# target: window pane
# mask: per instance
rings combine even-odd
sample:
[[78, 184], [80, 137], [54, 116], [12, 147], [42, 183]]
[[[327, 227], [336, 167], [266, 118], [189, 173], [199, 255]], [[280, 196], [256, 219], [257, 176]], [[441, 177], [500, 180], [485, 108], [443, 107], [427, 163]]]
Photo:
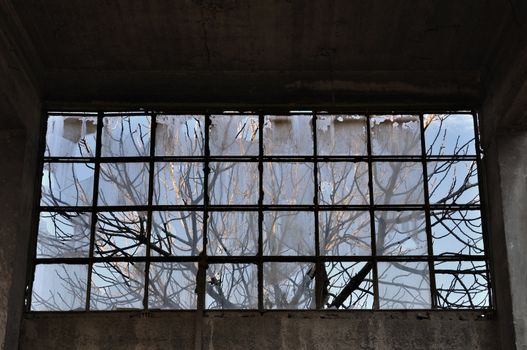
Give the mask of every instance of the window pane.
[[423, 167], [421, 163], [415, 162], [373, 162], [374, 200], [375, 204], [424, 204], [424, 199], [423, 172]]
[[337, 155], [367, 155], [367, 120], [365, 116], [355, 115], [317, 115], [317, 153], [320, 155], [326, 155], [330, 156]]
[[428, 163], [428, 183], [430, 199], [430, 204], [479, 204], [480, 199], [479, 195], [477, 165], [475, 161], [451, 161], [449, 162], [432, 162]]
[[210, 204], [252, 204], [254, 205], [258, 203], [259, 193], [259, 178], [258, 163], [213, 162], [210, 164], [211, 172], [209, 176]]
[[92, 203], [92, 197], [94, 174], [94, 164], [86, 163], [45, 163], [43, 169], [42, 185], [41, 190], [42, 191], [40, 204], [44, 206], [90, 206]]
[[386, 115], [384, 116], [374, 116], [370, 118], [370, 124], [372, 153], [375, 155], [421, 155], [421, 137], [419, 116], [415, 115]]
[[149, 275], [149, 288], [148, 303], [150, 309], [196, 309], [197, 298], [196, 289], [197, 263], [167, 263], [151, 263]]
[[320, 255], [344, 256], [359, 255], [371, 255], [371, 234], [370, 215], [368, 211], [321, 211], [319, 214]]
[[319, 165], [319, 200], [320, 204], [331, 205], [361, 205], [369, 203], [368, 178], [368, 164], [363, 162], [358, 163], [344, 162], [321, 162]]
[[314, 288], [315, 264], [311, 263], [292, 263], [270, 262], [264, 264], [264, 309], [314, 309], [316, 305], [314, 293]]
[[209, 146], [211, 155], [258, 155], [259, 151], [259, 125], [258, 116], [244, 115], [212, 115], [210, 118], [211, 122], [209, 138], [210, 138]]
[[325, 269], [324, 274], [325, 281], [327, 281], [327, 286], [323, 293], [326, 301], [323, 307], [326, 309], [345, 309], [349, 310], [356, 309], [372, 309], [374, 296], [372, 274], [373, 263], [359, 262], [326, 262], [324, 265]]
[[153, 203], [160, 205], [198, 205], [203, 203], [203, 196], [204, 176], [202, 163], [178, 162], [166, 162], [162, 163], [155, 163], [154, 178], [154, 184]]
[[424, 114], [425, 138], [428, 155], [476, 155], [475, 145], [474, 118], [471, 114]]
[[309, 163], [288, 163], [276, 162], [274, 163], [264, 163], [263, 185], [264, 189], [264, 204], [313, 204], [314, 190], [314, 184], [313, 165]]
[[150, 156], [150, 134], [151, 122], [149, 116], [114, 116], [112, 117], [104, 117], [103, 122], [102, 142], [101, 155], [105, 157], [140, 156]]
[[95, 157], [97, 125], [97, 116], [70, 116], [50, 115], [47, 122], [46, 139], [46, 145], [45, 156], [58, 157]]
[[90, 310], [109, 310], [140, 309], [143, 307], [145, 264], [136, 262], [132, 263], [126, 262], [106, 262], [102, 263], [96, 263], [93, 265], [90, 303]]
[[80, 311], [85, 310], [87, 285], [87, 275], [88, 269], [87, 265], [50, 264], [48, 265], [37, 265], [35, 269], [35, 273], [32, 290], [31, 311]]
[[264, 255], [288, 255], [311, 256], [315, 255], [314, 212], [286, 211], [264, 212], [263, 233], [263, 251]]
[[431, 214], [431, 219], [433, 243], [433, 250], [435, 255], [484, 255], [484, 246], [482, 230], [481, 213], [479, 210], [470, 210], [456, 211], [447, 209], [442, 211], [433, 211]]
[[97, 226], [95, 242], [95, 255], [104, 257], [143, 256], [146, 254], [146, 248], [144, 244], [147, 236], [147, 212], [142, 212], [131, 211], [129, 212], [103, 212], [97, 214]]
[[289, 116], [265, 116], [264, 123], [264, 153], [267, 155], [313, 155], [314, 151], [313, 141], [312, 116], [300, 115], [293, 115]]
[[87, 213], [61, 212], [42, 212], [40, 215], [37, 248], [37, 258], [64, 258], [87, 257], [89, 252], [90, 236], [91, 214]]
[[462, 262], [454, 261], [452, 262], [436, 262], [435, 266], [436, 284], [437, 293], [436, 298], [439, 307], [448, 309], [483, 308], [490, 307], [489, 284], [487, 269], [485, 262], [471, 261]]
[[152, 213], [151, 254], [153, 256], [198, 256], [203, 247], [202, 239], [203, 231], [203, 215], [201, 212], [189, 211], [155, 211]]
[[402, 211], [398, 212], [390, 211], [377, 211], [375, 214], [376, 242], [377, 254], [382, 256], [391, 255], [403, 256], [412, 255], [427, 255], [428, 247], [427, 242], [425, 213], [420, 211]]
[[158, 156], [202, 156], [204, 153], [204, 135], [205, 123], [204, 116], [196, 115], [158, 115], [156, 118], [157, 123], [156, 128], [156, 137], [155, 154]]
[[98, 205], [145, 205], [148, 203], [149, 163], [102, 163], [100, 166], [99, 190]]
[[208, 222], [208, 241], [207, 250], [209, 255], [216, 256], [220, 255], [225, 256], [245, 256], [256, 255], [258, 250], [258, 212], [210, 212]]
[[207, 270], [206, 299], [206, 309], [258, 309], [257, 274], [257, 269], [256, 265], [250, 264], [210, 264]]
[[379, 301], [381, 309], [431, 309], [429, 278], [429, 270], [427, 262], [378, 262], [379, 288]]

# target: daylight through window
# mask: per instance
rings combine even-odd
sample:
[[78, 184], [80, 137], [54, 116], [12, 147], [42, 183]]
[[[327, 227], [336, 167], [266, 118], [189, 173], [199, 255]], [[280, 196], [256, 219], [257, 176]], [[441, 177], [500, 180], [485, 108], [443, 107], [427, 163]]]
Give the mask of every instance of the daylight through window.
[[467, 112], [431, 114], [335, 114], [301, 111], [278, 114], [255, 113], [179, 114], [135, 112], [48, 112], [33, 277], [27, 305], [30, 311], [156, 309], [476, 309], [492, 307], [478, 177], [479, 150], [476, 115]]

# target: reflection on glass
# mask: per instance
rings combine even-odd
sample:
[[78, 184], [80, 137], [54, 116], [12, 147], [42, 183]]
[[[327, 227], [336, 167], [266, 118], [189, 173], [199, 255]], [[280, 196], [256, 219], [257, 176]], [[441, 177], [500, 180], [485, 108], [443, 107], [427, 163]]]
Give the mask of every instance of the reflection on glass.
[[35, 269], [35, 273], [32, 290], [31, 307], [31, 311], [80, 311], [85, 310], [87, 283], [87, 275], [88, 269], [87, 265], [61, 264], [48, 264], [44, 265], [37, 265]]
[[356, 155], [358, 156], [367, 154], [367, 121], [365, 116], [355, 115], [317, 115], [317, 153], [320, 155], [334, 156], [335, 155]]
[[374, 116], [370, 118], [370, 125], [372, 152], [373, 155], [421, 155], [421, 137], [419, 116], [415, 115], [386, 115], [384, 116]]
[[188, 211], [154, 211], [152, 214], [151, 253], [152, 256], [198, 256], [202, 248], [203, 216], [202, 212]]
[[150, 156], [150, 116], [114, 116], [103, 118], [103, 129], [101, 143], [101, 155], [104, 157], [142, 156]]
[[97, 125], [97, 119], [96, 115], [90, 116], [66, 116], [50, 115], [47, 122], [46, 139], [46, 145], [45, 156], [56, 157], [95, 157]]
[[446, 209], [442, 211], [433, 211], [431, 214], [431, 220], [434, 255], [484, 255], [484, 247], [482, 230], [481, 213], [479, 210], [470, 210], [456, 211]]
[[211, 172], [209, 176], [210, 204], [243, 204], [254, 205], [258, 203], [259, 193], [259, 180], [258, 163], [220, 162], [210, 162]]
[[368, 211], [321, 211], [319, 214], [319, 228], [320, 250], [320, 255], [342, 256], [371, 255], [371, 234], [370, 215]]
[[429, 279], [429, 270], [427, 262], [378, 262], [379, 303], [381, 309], [431, 309], [431, 301]]
[[313, 204], [314, 190], [314, 184], [313, 165], [309, 163], [286, 163], [280, 162], [270, 163], [264, 163], [263, 181], [264, 197], [264, 204]]
[[250, 115], [214, 115], [210, 116], [211, 124], [209, 131], [209, 146], [211, 155], [258, 155], [259, 151], [259, 125], [258, 116]]
[[436, 298], [439, 307], [447, 309], [463, 309], [488, 308], [490, 304], [488, 270], [484, 262], [480, 261], [446, 261], [442, 262], [436, 262], [435, 266], [436, 286], [437, 293]]
[[146, 205], [148, 201], [149, 167], [149, 163], [101, 163], [100, 168], [98, 204], [107, 206], [114, 205]]
[[90, 310], [112, 310], [135, 309], [141, 309], [143, 305], [145, 267], [144, 263], [114, 262], [106, 262], [102, 263], [94, 263], [92, 273], [90, 301]]
[[207, 250], [209, 255], [215, 256], [245, 256], [256, 255], [258, 250], [257, 246], [258, 242], [258, 212], [210, 212], [208, 222], [208, 241]]
[[369, 200], [368, 181], [368, 164], [363, 162], [358, 163], [344, 162], [321, 162], [319, 165], [319, 198], [320, 204], [331, 205], [357, 205], [368, 204]]
[[475, 145], [474, 118], [471, 114], [424, 114], [425, 139], [426, 147], [428, 155], [476, 155]]
[[150, 309], [169, 309], [173, 310], [190, 309], [196, 309], [197, 295], [195, 291], [196, 287], [197, 263], [189, 262], [178, 263], [163, 262], [159, 263], [151, 263], [149, 273], [149, 285], [148, 304]]
[[426, 226], [425, 213], [420, 211], [377, 211], [375, 214], [376, 240], [377, 255], [395, 255], [399, 256], [418, 255], [427, 255], [427, 247]]
[[205, 123], [204, 116], [196, 115], [159, 115], [156, 117], [157, 123], [156, 127], [155, 156], [202, 156], [204, 153], [204, 135]]
[[92, 203], [92, 197], [94, 173], [94, 165], [87, 163], [45, 163], [43, 169], [40, 204], [44, 206], [90, 206]]
[[264, 213], [263, 230], [263, 251], [264, 255], [287, 255], [292, 256], [296, 255], [303, 256], [315, 256], [314, 216], [313, 212], [290, 211], [274, 211]]
[[155, 163], [154, 178], [153, 203], [161, 205], [198, 205], [203, 203], [203, 196], [204, 176], [202, 163], [180, 162], [164, 162], [162, 163]]
[[428, 162], [428, 182], [430, 201], [431, 204], [479, 204], [479, 193], [478, 182], [477, 165], [475, 161], [452, 161], [448, 162]]
[[206, 299], [205, 301], [207, 309], [258, 309], [257, 272], [257, 266], [252, 264], [210, 264], [207, 270], [206, 293]]
[[264, 263], [263, 280], [264, 283], [263, 290], [264, 309], [312, 309], [316, 308], [314, 289], [315, 263], [302, 263], [298, 262], [294, 263], [271, 262]]
[[269, 155], [313, 155], [314, 148], [313, 143], [312, 116], [304, 115], [293, 115], [289, 116], [265, 116], [264, 123], [264, 154]]
[[375, 162], [373, 165], [373, 180], [374, 200], [375, 204], [424, 204], [424, 199], [423, 172], [423, 167], [421, 163], [415, 162]]
[[41, 212], [39, 220], [39, 226], [37, 248], [37, 258], [64, 258], [87, 257], [89, 252], [90, 236], [91, 214], [87, 213], [61, 212]]
[[322, 293], [323, 295], [325, 309], [344, 309], [348, 310], [359, 309], [372, 309], [374, 296], [372, 274], [373, 263], [359, 262], [326, 262], [324, 265], [324, 278], [327, 283], [325, 288]]
[[147, 212], [141, 212], [131, 211], [129, 212], [101, 212], [97, 214], [97, 225], [95, 241], [95, 255], [104, 257], [127, 256], [144, 256], [146, 253], [146, 248], [144, 244], [147, 234]]

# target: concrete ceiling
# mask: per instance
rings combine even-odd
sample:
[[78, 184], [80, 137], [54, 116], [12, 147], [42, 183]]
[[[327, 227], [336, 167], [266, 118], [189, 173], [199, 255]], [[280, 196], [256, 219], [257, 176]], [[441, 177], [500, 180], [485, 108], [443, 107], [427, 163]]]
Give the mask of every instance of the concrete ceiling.
[[42, 67], [41, 75], [45, 98], [54, 100], [172, 100], [178, 102], [209, 101], [243, 101], [286, 102], [308, 100], [335, 102], [362, 95], [424, 96], [447, 99], [456, 96], [476, 98], [480, 92], [480, 76], [492, 60], [510, 11], [503, 0], [320, 0], [312, 1], [290, 0], [133, 0], [92, 1], [82, 0], [13, 0], [14, 8], [30, 38]]

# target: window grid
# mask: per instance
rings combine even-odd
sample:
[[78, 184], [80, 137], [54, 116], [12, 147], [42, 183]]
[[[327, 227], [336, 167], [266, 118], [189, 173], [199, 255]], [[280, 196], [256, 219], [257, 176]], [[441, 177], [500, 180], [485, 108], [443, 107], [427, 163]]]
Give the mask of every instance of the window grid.
[[[431, 216], [433, 210], [472, 210], [481, 211], [482, 204], [430, 204], [427, 168], [431, 161], [452, 161], [456, 160], [475, 161], [478, 169], [481, 157], [477, 132], [477, 117], [473, 113], [476, 155], [427, 155], [423, 113], [419, 113], [420, 143], [421, 156], [397, 155], [375, 155], [372, 151], [371, 128], [372, 113], [366, 115], [367, 154], [349, 156], [319, 155], [317, 151], [317, 113], [281, 113], [281, 115], [303, 115], [312, 116], [313, 156], [277, 156], [264, 154], [264, 113], [258, 113], [258, 156], [210, 155], [210, 138], [211, 114], [205, 114], [204, 145], [204, 156], [159, 156], [155, 154], [157, 117], [168, 113], [140, 113], [136, 115], [149, 115], [151, 122], [149, 156], [101, 157], [103, 119], [115, 116], [130, 116], [135, 114], [98, 112], [95, 157], [43, 157], [44, 163], [83, 163], [92, 164], [94, 168], [92, 206], [40, 206], [39, 212], [91, 212], [89, 256], [85, 258], [34, 258], [34, 266], [48, 264], [88, 264], [88, 271], [85, 309], [90, 311], [92, 276], [95, 263], [124, 262], [145, 262], [143, 309], [149, 309], [149, 272], [151, 263], [168, 262], [196, 262], [199, 267], [196, 278], [197, 294], [197, 309], [206, 309], [205, 299], [207, 284], [205, 269], [211, 264], [242, 263], [257, 265], [258, 311], [266, 310], [263, 299], [264, 289], [264, 263], [277, 262], [308, 262], [316, 266], [314, 281], [316, 309], [323, 308], [322, 284], [324, 280], [321, 272], [326, 262], [363, 262], [371, 265], [374, 309], [382, 308], [379, 304], [379, 262], [425, 262], [429, 265], [430, 309], [445, 309], [438, 304], [438, 292], [435, 285], [436, 279], [435, 264], [439, 262], [482, 262], [486, 266], [488, 250], [483, 215], [481, 215], [484, 246], [484, 255], [434, 255]], [[169, 211], [203, 211], [203, 250], [199, 256], [151, 256], [152, 215], [154, 211]], [[314, 215], [315, 255], [291, 256], [275, 256], [263, 255], [263, 229], [264, 211], [305, 211]], [[369, 212], [370, 218], [371, 242], [371, 255], [326, 256], [320, 254], [319, 213], [332, 210]], [[377, 256], [375, 214], [382, 211], [398, 211], [402, 210], [421, 210], [425, 212], [427, 254], [420, 256]], [[141, 211], [147, 213], [145, 247], [145, 256], [116, 257], [94, 256], [98, 212]], [[207, 256], [209, 213], [217, 211], [258, 212], [258, 246], [256, 256]], [[162, 162], [178, 162], [200, 161], [203, 166], [203, 205], [157, 205], [153, 201], [155, 165]], [[138, 163], [148, 162], [148, 203], [144, 205], [120, 205], [98, 206], [101, 164], [115, 162]], [[368, 204], [339, 205], [319, 204], [319, 162], [356, 163], [365, 162], [368, 166]], [[373, 166], [378, 162], [409, 162], [422, 164], [424, 204], [375, 204]], [[258, 203], [254, 205], [241, 204], [237, 205], [210, 204], [209, 189], [210, 164], [212, 162], [256, 163], [258, 167]], [[264, 204], [264, 163], [283, 163], [300, 162], [313, 165], [314, 198], [312, 204]], [[488, 292], [486, 309], [492, 307], [492, 298], [488, 266], [485, 270]], [[478, 172], [478, 187], [481, 187], [481, 171]], [[28, 308], [32, 305], [29, 299]]]

